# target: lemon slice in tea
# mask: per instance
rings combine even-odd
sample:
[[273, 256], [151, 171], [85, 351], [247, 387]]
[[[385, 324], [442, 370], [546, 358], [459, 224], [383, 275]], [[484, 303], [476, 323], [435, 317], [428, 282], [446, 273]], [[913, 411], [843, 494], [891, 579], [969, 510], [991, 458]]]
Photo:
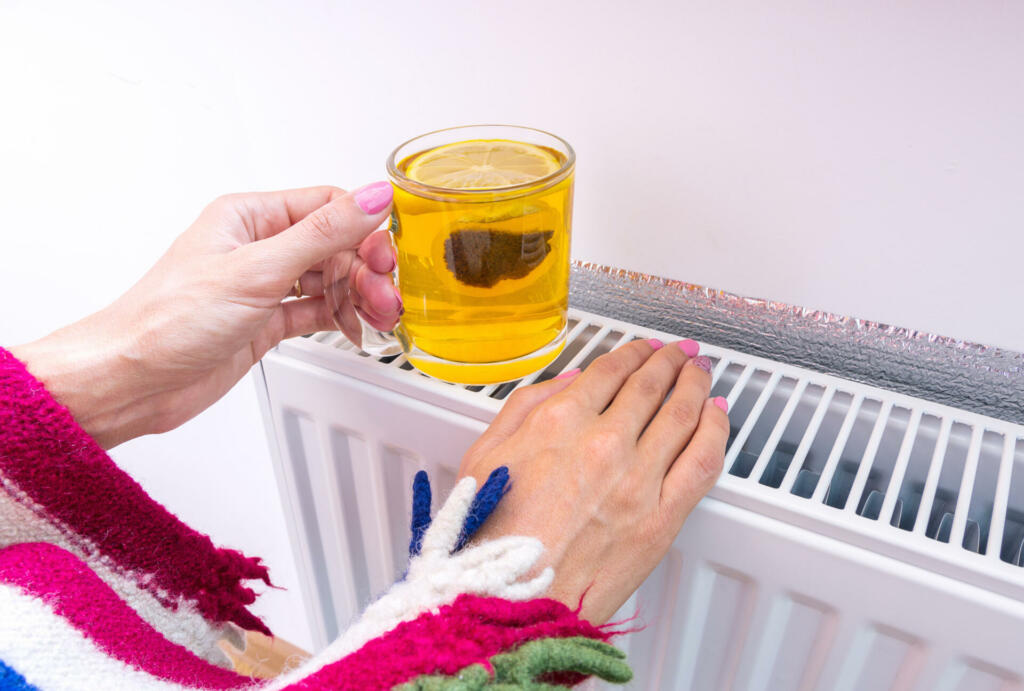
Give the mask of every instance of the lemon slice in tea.
[[414, 157], [405, 172], [410, 179], [424, 184], [451, 189], [489, 189], [529, 183], [555, 173], [561, 166], [561, 161], [551, 152], [538, 146], [509, 140], [471, 140], [441, 146], [422, 153]]

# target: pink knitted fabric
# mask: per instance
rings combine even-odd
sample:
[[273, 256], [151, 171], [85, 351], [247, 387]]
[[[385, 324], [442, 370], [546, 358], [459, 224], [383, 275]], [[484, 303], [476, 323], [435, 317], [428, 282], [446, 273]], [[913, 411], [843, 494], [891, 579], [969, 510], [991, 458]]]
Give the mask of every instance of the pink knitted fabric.
[[10, 546], [0, 551], [0, 582], [17, 586], [23, 591], [46, 602], [54, 612], [65, 619], [108, 655], [149, 674], [180, 684], [206, 689], [229, 689], [249, 685], [251, 680], [228, 670], [210, 664], [163, 637], [145, 622], [99, 578], [74, 555], [56, 546], [45, 543], [29, 543]]
[[528, 641], [548, 637], [564, 638], [578, 635], [606, 641], [610, 634], [582, 619], [562, 603], [547, 599], [516, 602], [464, 594], [437, 612], [424, 614], [415, 620], [403, 623], [388, 633], [369, 642], [359, 650], [288, 687], [285, 691], [385, 690], [423, 674], [454, 674], [465, 667], [479, 663], [489, 667], [488, 659]]
[[97, 550], [124, 571], [139, 586], [173, 609], [181, 597], [195, 602], [200, 614], [215, 622], [228, 621], [269, 634], [267, 627], [245, 607], [255, 600], [255, 592], [242, 584], [245, 579], [260, 579], [269, 584], [267, 569], [256, 558], [248, 558], [236, 551], [216, 548], [210, 538], [189, 528], [159, 504], [153, 501], [132, 478], [118, 468], [100, 446], [77, 425], [69, 411], [55, 400], [16, 358], [0, 347], [0, 478], [7, 493], [23, 492], [34, 504], [34, 509], [65, 532], [70, 542], [87, 552]]

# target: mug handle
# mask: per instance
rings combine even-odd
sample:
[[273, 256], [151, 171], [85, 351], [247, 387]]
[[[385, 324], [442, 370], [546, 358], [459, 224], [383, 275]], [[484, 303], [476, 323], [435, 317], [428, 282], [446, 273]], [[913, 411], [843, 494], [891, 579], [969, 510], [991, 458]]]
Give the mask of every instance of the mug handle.
[[358, 311], [356, 315], [360, 326], [360, 342], [353, 341], [361, 350], [374, 357], [384, 357], [397, 355], [403, 352], [402, 345], [392, 331], [384, 332], [377, 329], [365, 321], [362, 315]]
[[[382, 331], [367, 322], [358, 308], [359, 297], [355, 290], [354, 281], [350, 274], [351, 259], [336, 255], [324, 261], [322, 272], [325, 302], [336, 325], [352, 343], [368, 354], [375, 357], [384, 357], [397, 355], [403, 352], [403, 346], [393, 331]], [[393, 243], [394, 215], [387, 230]], [[397, 276], [393, 273], [392, 278], [397, 287]]]

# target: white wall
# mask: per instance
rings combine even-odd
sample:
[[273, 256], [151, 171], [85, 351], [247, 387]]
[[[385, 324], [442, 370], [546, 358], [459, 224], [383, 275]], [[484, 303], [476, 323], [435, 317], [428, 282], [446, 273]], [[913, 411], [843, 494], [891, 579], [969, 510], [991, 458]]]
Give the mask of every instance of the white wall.
[[[568, 138], [579, 152], [574, 256], [735, 291], [1024, 350], [1024, 331], [1018, 301], [1024, 242], [1024, 94], [1023, 5], [997, 2], [866, 2], [826, 8], [822, 3], [566, 2], [316, 2], [48, 3], [6, 1], [0, 11], [0, 344], [27, 340], [103, 305], [135, 280], [208, 200], [226, 191], [331, 183], [349, 187], [382, 177], [384, 156], [403, 138], [453, 124], [499, 121], [542, 126]], [[170, 435], [127, 443], [114, 454], [159, 499], [220, 542], [265, 555], [279, 583], [294, 588], [295, 577], [250, 381], [245, 381], [209, 412]], [[308, 645], [295, 591], [269, 591], [258, 608], [282, 635]]]

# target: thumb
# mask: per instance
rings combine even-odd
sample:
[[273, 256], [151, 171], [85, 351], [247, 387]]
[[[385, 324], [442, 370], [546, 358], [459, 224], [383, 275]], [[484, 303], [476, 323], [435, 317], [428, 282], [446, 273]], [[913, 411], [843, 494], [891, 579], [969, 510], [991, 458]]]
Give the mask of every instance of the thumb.
[[297, 223], [276, 235], [255, 243], [254, 249], [273, 265], [275, 274], [289, 284], [315, 264], [345, 250], [356, 250], [364, 239], [377, 229], [390, 211], [393, 189], [389, 182], [382, 181], [370, 184], [345, 194], [314, 210]]

